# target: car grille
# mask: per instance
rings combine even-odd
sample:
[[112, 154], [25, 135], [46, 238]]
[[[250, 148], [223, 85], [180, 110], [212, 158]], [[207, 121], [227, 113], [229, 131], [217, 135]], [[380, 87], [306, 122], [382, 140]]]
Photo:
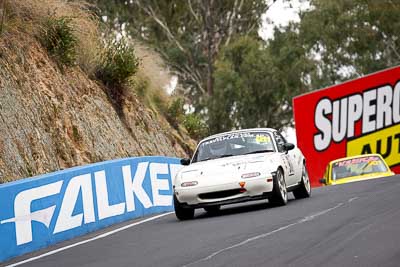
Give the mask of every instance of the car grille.
[[239, 188], [240, 189], [235, 189], [220, 191], [208, 193], [199, 194], [199, 198], [202, 199], [214, 199], [223, 198], [239, 194], [243, 192], [243, 189]]

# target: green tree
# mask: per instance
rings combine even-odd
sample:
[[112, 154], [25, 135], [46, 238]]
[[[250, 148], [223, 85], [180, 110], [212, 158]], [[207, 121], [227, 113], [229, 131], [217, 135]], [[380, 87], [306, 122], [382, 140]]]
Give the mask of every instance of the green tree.
[[214, 63], [221, 49], [227, 46], [238, 36], [256, 36], [259, 28], [261, 16], [268, 8], [267, 2], [263, 0], [254, 0], [250, 1], [240, 0], [137, 0], [130, 1], [119, 0], [92, 0], [98, 4], [102, 15], [106, 15], [111, 26], [119, 30], [123, 29], [134, 37], [142, 40], [156, 48], [163, 56], [169, 65], [176, 71], [185, 94], [194, 105], [197, 111], [202, 109], [206, 99], [214, 94]]
[[224, 49], [216, 63], [215, 82], [215, 96], [210, 100], [209, 109], [209, 124], [211, 132], [220, 132], [234, 128], [267, 127], [280, 128], [292, 124], [292, 115], [291, 100], [293, 96], [308, 90], [307, 78], [314, 72], [313, 62], [308, 59], [305, 51], [299, 44], [298, 34], [289, 26], [286, 32], [275, 30], [275, 38], [266, 45], [263, 41], [255, 38], [247, 37], [240, 38]]
[[301, 16], [301, 21], [298, 26], [299, 34], [303, 41], [302, 46], [306, 48], [310, 56], [315, 55], [321, 58], [315, 63], [319, 74], [312, 78], [314, 89], [330, 85], [399, 64], [400, 60], [400, 40], [398, 35], [400, 28], [400, 0], [339, 0], [335, 1], [325, 0], [311, 0], [312, 9]]

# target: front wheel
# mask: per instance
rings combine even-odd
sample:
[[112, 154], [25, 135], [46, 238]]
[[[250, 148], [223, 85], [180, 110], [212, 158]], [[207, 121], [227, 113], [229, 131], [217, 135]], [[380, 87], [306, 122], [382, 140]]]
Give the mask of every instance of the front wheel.
[[274, 205], [282, 206], [287, 204], [287, 191], [286, 184], [283, 172], [281, 168], [279, 168], [276, 172], [275, 176], [273, 178], [273, 187], [272, 196], [269, 198], [269, 202]]
[[193, 218], [194, 216], [194, 209], [192, 208], [187, 207], [183, 207], [179, 201], [177, 199], [175, 195], [174, 196], [174, 208], [176, 217], [180, 220], [188, 220]]
[[293, 192], [294, 197], [297, 199], [307, 198], [311, 196], [311, 189], [309, 177], [306, 168], [305, 163], [303, 166], [302, 175], [302, 179], [300, 183], [299, 188], [295, 189]]

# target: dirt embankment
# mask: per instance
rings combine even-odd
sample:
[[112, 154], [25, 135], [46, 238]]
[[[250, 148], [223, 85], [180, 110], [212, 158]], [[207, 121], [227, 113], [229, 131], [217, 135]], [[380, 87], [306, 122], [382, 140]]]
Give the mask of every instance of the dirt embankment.
[[48, 55], [46, 51], [34, 37], [16, 33], [12, 38], [3, 38], [0, 43], [0, 183], [26, 177], [84, 164], [125, 157], [149, 155], [158, 155], [182, 157], [187, 155], [194, 146], [194, 142], [188, 136], [173, 129], [160, 114], [148, 108], [132, 93], [122, 97], [120, 108], [116, 109], [105, 92], [104, 84], [90, 78], [78, 67], [67, 68], [63, 72]]

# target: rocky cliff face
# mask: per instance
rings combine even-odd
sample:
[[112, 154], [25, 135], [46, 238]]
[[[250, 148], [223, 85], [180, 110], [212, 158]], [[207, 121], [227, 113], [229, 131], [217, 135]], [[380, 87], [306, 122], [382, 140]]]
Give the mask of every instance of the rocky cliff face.
[[78, 165], [124, 157], [155, 155], [183, 157], [187, 155], [194, 146], [194, 142], [187, 136], [172, 129], [162, 116], [145, 107], [133, 94], [121, 97], [119, 108], [115, 108], [106, 93], [102, 84], [91, 79], [77, 67], [60, 70], [34, 38], [20, 35], [11, 40], [6, 38], [0, 41], [0, 183], [21, 178], [49, 172]]

